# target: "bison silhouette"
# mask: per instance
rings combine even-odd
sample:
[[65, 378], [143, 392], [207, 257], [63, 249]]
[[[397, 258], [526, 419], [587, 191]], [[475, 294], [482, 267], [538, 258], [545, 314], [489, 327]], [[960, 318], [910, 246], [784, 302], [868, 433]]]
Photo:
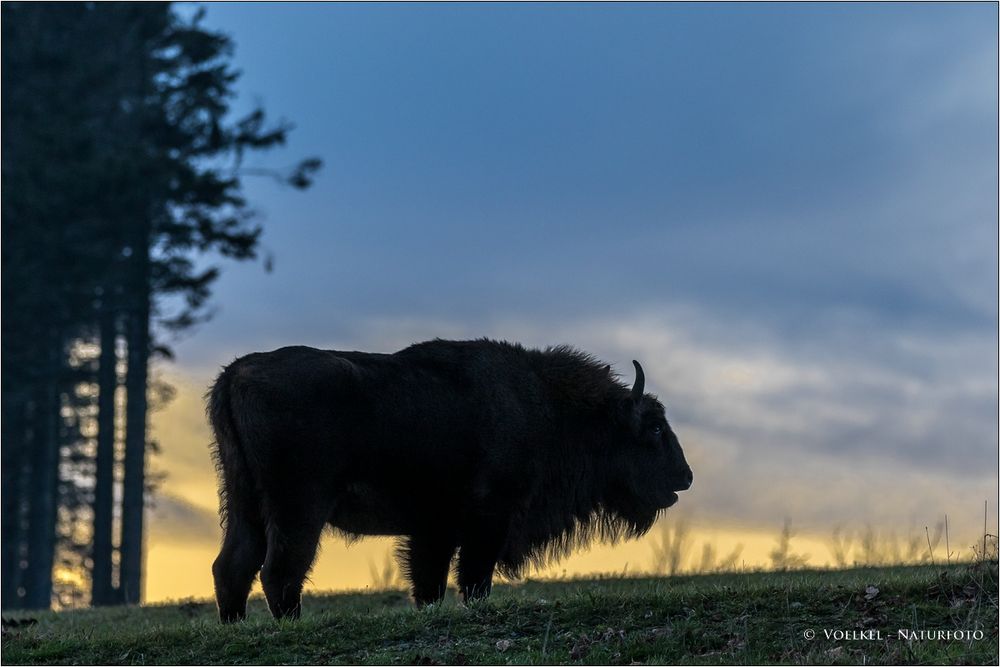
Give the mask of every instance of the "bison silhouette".
[[322, 530], [328, 525], [350, 537], [400, 536], [399, 557], [418, 607], [441, 600], [445, 592], [450, 565], [457, 549], [457, 581], [465, 601], [489, 595], [494, 572], [516, 577], [527, 564], [544, 564], [596, 539], [614, 540], [642, 535], [692, 482], [692, 472], [657, 397], [644, 393], [644, 370], [634, 361], [636, 378], [631, 390], [596, 358], [565, 345], [536, 351], [512, 343], [485, 340], [420, 342], [391, 355], [291, 347], [241, 357], [224, 369], [208, 394], [208, 413], [214, 432], [224, 538], [213, 572], [220, 618], [224, 623], [243, 619], [252, 582], [259, 572], [270, 612], [277, 618], [300, 616], [302, 584], [313, 562]]

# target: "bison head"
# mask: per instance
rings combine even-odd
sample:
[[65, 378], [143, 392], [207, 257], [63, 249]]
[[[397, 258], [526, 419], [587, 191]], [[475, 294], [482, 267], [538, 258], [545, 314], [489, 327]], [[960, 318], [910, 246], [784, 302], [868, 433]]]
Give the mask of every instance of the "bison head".
[[655, 396], [644, 393], [644, 373], [640, 364], [635, 360], [636, 378], [630, 393], [621, 400], [614, 436], [615, 442], [609, 447], [608, 492], [604, 504], [606, 508], [633, 526], [635, 532], [643, 532], [651, 526], [659, 511], [673, 505], [678, 499], [677, 492], [687, 490], [692, 485], [693, 475], [678, 440], [666, 419], [663, 405]]

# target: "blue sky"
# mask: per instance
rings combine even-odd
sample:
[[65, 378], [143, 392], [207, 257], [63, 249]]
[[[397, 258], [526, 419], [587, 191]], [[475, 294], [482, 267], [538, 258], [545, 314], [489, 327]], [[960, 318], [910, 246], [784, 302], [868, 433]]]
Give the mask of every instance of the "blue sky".
[[[272, 291], [297, 282], [302, 290], [282, 292], [281, 313], [293, 318], [308, 308], [333, 308], [337, 319], [408, 311], [414, 316], [485, 318], [507, 312], [567, 315], [659, 303], [687, 303], [794, 331], [834, 309], [854, 311], [891, 325], [995, 328], [996, 208], [996, 8], [990, 5], [628, 6], [414, 6], [217, 4], [208, 7], [208, 22], [234, 35], [244, 103], [256, 100], [297, 124], [289, 150], [269, 164], [316, 152], [328, 165], [315, 190], [301, 197], [252, 183], [247, 190], [266, 215], [267, 245], [276, 251], [279, 273], [260, 282]], [[244, 286], [243, 279], [219, 290], [222, 305]]]
[[995, 4], [623, 5], [291, 5], [209, 4], [205, 22], [234, 36], [240, 110], [256, 101], [297, 125], [287, 148], [259, 160], [276, 167], [316, 153], [327, 163], [314, 188], [303, 194], [251, 179], [245, 188], [267, 228], [262, 245], [276, 256], [276, 271], [228, 263], [216, 290], [217, 317], [180, 343], [173, 373], [200, 381], [239, 354], [291, 344], [387, 351], [430, 337], [501, 336], [537, 345], [571, 343], [595, 352], [627, 374], [632, 357], [641, 359], [692, 459], [698, 481], [688, 503], [704, 515], [770, 523], [787, 514], [820, 530], [836, 521], [931, 523], [942, 511], [979, 516], [983, 499], [996, 496], [997, 408], [997, 8]]

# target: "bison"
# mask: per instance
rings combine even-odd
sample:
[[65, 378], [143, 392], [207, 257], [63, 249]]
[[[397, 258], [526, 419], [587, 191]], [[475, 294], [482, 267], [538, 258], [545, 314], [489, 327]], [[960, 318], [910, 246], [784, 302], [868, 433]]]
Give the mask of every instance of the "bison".
[[299, 346], [242, 356], [223, 370], [208, 394], [208, 415], [214, 429], [224, 540], [212, 568], [219, 613], [223, 623], [244, 619], [249, 591], [259, 571], [270, 612], [276, 617], [299, 617], [302, 587], [325, 525], [350, 537], [400, 536], [399, 557], [418, 607], [441, 600], [445, 592], [450, 566], [457, 549], [457, 581], [465, 601], [489, 595], [494, 572], [516, 577], [527, 564], [544, 564], [594, 540], [641, 536], [692, 482], [692, 472], [657, 397], [644, 393], [644, 371], [635, 361], [636, 380], [630, 389], [594, 357], [565, 345], [541, 350], [490, 340], [450, 341], [436, 340], [416, 344], [393, 354], [318, 350]]

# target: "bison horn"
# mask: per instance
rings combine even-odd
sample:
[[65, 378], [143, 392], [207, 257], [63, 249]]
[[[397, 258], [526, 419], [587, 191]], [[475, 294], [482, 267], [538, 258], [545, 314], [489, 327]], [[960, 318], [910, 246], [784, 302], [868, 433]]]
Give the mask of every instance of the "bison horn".
[[644, 394], [644, 387], [645, 379], [643, 369], [637, 360], [632, 360], [636, 370], [636, 377], [631, 394], [633, 401], [638, 402], [640, 401]]

